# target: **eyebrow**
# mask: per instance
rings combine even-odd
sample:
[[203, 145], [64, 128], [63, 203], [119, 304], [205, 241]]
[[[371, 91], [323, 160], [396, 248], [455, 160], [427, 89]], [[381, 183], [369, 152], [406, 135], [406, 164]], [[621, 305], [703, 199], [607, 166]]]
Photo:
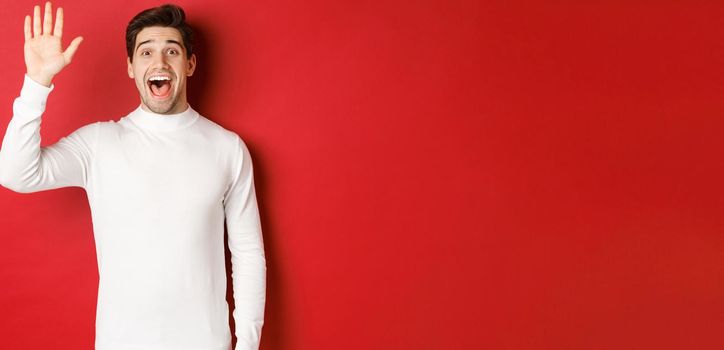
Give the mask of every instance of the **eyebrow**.
[[[138, 44], [137, 48], [136, 46], [136, 51], [143, 45], [152, 42], [156, 40], [153, 39], [149, 39]], [[178, 41], [169, 39], [164, 42], [169, 43], [176, 44], [182, 48], [183, 48], [183, 45], [180, 43]]]

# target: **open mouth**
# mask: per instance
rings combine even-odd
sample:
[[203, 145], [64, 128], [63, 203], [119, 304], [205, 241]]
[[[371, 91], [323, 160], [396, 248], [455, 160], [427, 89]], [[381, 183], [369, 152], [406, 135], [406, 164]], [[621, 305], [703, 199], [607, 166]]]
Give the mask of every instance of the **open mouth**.
[[166, 98], [170, 95], [171, 91], [171, 77], [167, 75], [154, 75], [149, 77], [147, 81], [152, 97], [158, 99], [162, 99]]

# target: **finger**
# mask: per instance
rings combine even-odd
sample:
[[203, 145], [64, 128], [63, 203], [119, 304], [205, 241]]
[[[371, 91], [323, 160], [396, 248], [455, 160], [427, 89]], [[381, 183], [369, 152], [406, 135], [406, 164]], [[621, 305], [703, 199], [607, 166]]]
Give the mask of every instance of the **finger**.
[[82, 37], [76, 37], [70, 44], [64, 53], [63, 53], [66, 63], [70, 63], [74, 55], [83, 39]]
[[31, 39], [32, 39], [31, 24], [31, 20], [29, 15], [26, 15], [25, 17], [24, 26], [24, 30], [25, 40], [27, 41]]
[[45, 10], [43, 24], [43, 34], [49, 35], [51, 34], [52, 26], [52, 6], [50, 2], [48, 1], [45, 5]]
[[56, 12], [55, 26], [54, 29], [53, 35], [57, 37], [62, 37], [63, 25], [63, 12], [62, 8], [59, 7]]
[[40, 7], [36, 5], [34, 8], [33, 25], [33, 35], [36, 36], [42, 35], [41, 34], [40, 13]]

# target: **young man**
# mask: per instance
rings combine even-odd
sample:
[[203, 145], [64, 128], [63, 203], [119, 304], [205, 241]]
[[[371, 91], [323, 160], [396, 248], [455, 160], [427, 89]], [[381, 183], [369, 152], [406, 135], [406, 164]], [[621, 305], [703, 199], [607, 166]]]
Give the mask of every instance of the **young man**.
[[230, 346], [224, 253], [224, 219], [227, 225], [232, 264], [237, 349], [258, 349], [265, 305], [266, 264], [249, 151], [240, 137], [200, 115], [187, 104], [186, 81], [193, 74], [196, 62], [191, 40], [192, 34], [181, 8], [170, 5], [145, 10], [132, 19], [127, 28], [128, 74], [135, 81], [141, 100], [140, 106], [118, 121], [96, 122], [81, 127], [51, 146], [40, 148], [40, 124], [47, 97], [54, 87], [51, 81], [72, 59], [82, 40], [79, 36], [62, 52], [63, 11], [59, 7], [53, 27], [51, 3], [46, 3], [42, 23], [40, 6], [35, 6], [32, 22], [30, 16], [25, 17], [25, 57], [27, 72], [0, 150], [0, 184], [14, 191], [27, 193], [69, 186], [81, 187], [86, 190], [91, 210], [100, 278], [97, 304], [95, 349], [100, 350], [229, 350]]

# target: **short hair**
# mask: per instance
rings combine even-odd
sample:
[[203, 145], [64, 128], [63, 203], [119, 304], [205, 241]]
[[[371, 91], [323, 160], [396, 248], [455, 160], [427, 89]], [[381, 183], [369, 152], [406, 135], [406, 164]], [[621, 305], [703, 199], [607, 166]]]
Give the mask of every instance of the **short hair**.
[[185, 14], [182, 8], [173, 4], [165, 4], [160, 6], [144, 10], [131, 19], [126, 29], [126, 41], [127, 53], [130, 60], [133, 61], [133, 55], [136, 43], [136, 37], [141, 30], [147, 27], [158, 26], [176, 28], [181, 34], [187, 58], [190, 58], [193, 53], [193, 30], [185, 21]]

